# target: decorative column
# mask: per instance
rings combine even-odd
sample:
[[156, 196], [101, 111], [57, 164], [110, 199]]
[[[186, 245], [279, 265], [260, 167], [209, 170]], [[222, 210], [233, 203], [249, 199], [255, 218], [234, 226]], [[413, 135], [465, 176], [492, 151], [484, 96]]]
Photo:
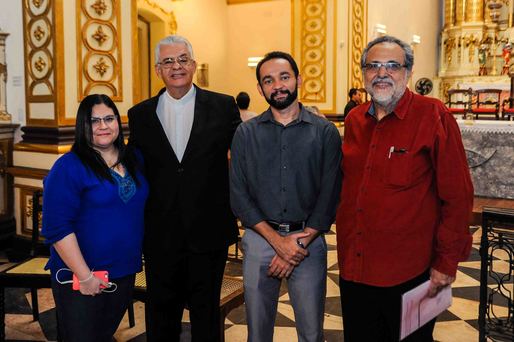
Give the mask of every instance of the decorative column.
[[455, 24], [455, 10], [456, 0], [445, 0], [444, 6], [445, 14], [445, 21], [444, 26], [445, 28], [449, 28]]
[[484, 1], [482, 0], [467, 0], [465, 18], [465, 22], [468, 23], [483, 22], [484, 20]]
[[304, 104], [318, 106], [323, 113], [332, 113], [336, 112], [337, 84], [336, 72], [337, 66], [336, 60], [337, 48], [337, 23], [336, 19], [337, 13], [337, 1], [331, 0], [294, 0], [292, 4], [293, 8], [293, 38], [292, 44], [293, 55], [299, 66], [303, 82], [300, 97]]
[[7, 96], [6, 91], [7, 73], [7, 69], [5, 49], [5, 40], [9, 34], [4, 32], [0, 28], [0, 122], [11, 122], [11, 115], [7, 113]]
[[466, 8], [466, 4], [467, 0], [456, 0], [455, 25], [458, 26], [462, 24], [465, 20]]

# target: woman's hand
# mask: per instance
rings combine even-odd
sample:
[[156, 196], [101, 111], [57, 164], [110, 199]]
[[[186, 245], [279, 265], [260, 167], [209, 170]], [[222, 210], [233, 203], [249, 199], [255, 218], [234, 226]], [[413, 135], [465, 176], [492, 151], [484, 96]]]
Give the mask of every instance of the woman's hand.
[[109, 287], [109, 285], [104, 281], [90, 273], [90, 277], [86, 280], [80, 281], [80, 290], [81, 294], [94, 296], [97, 294], [101, 293], [101, 289], [100, 286]]

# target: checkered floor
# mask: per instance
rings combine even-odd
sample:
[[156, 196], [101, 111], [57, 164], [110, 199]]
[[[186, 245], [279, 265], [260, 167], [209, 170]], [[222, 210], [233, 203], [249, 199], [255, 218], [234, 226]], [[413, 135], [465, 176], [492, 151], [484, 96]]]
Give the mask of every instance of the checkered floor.
[[[438, 341], [478, 341], [478, 325], [477, 321], [478, 313], [480, 262], [478, 251], [481, 230], [477, 228], [472, 228], [474, 239], [473, 249], [469, 260], [460, 264], [456, 282], [453, 287], [453, 305], [438, 318], [434, 334], [434, 338]], [[39, 322], [33, 322], [30, 305], [30, 292], [17, 289], [6, 289], [6, 335], [7, 341], [47, 341], [56, 339], [54, 302], [50, 291], [46, 289], [39, 291], [38, 296], [41, 314]], [[327, 341], [343, 341], [343, 331], [338, 284], [338, 277], [335, 233], [331, 232], [327, 237], [327, 242], [329, 246], [328, 263], [327, 296], [325, 314], [325, 337]], [[279, 300], [278, 312], [276, 320], [275, 341], [297, 341], [293, 311], [288, 298], [287, 288], [284, 282]], [[129, 329], [127, 316], [122, 322], [115, 336], [117, 341], [145, 341], [144, 324], [144, 304], [136, 301], [135, 306], [136, 326]], [[246, 341], [245, 309], [243, 305], [229, 313], [225, 323], [225, 331], [226, 341], [231, 342]], [[241, 262], [229, 261], [226, 270], [226, 275], [241, 276]], [[509, 264], [506, 256], [498, 255], [495, 263], [495, 268], [508, 274]], [[190, 341], [188, 316], [186, 311], [183, 321], [183, 341]], [[495, 309], [495, 313], [500, 316], [507, 316], [507, 306], [500, 304]], [[234, 255], [234, 248], [230, 254]]]

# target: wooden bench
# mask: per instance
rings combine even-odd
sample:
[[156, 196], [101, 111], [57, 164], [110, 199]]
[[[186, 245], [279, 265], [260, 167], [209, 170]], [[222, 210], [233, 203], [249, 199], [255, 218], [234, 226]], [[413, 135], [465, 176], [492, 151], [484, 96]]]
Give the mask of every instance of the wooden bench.
[[[236, 308], [244, 303], [244, 298], [243, 281], [238, 278], [225, 275], [223, 278], [220, 299], [220, 341], [224, 341], [225, 320], [227, 315], [235, 308]], [[146, 279], [144, 267], [142, 272], [136, 274], [136, 277], [134, 291], [134, 298], [143, 302], [146, 302]], [[134, 317], [129, 317], [129, 321], [134, 321]], [[130, 310], [128, 315], [130, 316]]]

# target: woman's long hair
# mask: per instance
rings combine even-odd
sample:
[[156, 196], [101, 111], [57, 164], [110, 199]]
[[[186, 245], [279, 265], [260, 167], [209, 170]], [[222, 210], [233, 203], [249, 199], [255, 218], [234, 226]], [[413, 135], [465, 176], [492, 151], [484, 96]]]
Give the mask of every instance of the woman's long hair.
[[87, 167], [100, 179], [105, 179], [111, 182], [115, 182], [108, 166], [98, 151], [93, 148], [93, 134], [91, 124], [91, 120], [92, 108], [96, 105], [103, 104], [112, 109], [117, 120], [119, 132], [117, 139], [112, 143], [118, 151], [118, 159], [114, 165], [121, 163], [138, 185], [139, 183], [136, 174], [136, 166], [137, 164], [135, 156], [131, 148], [127, 147], [124, 142], [123, 132], [119, 112], [115, 104], [107, 95], [101, 94], [93, 94], [85, 97], [81, 102], [77, 111], [75, 131], [75, 141], [71, 150], [79, 157], [83, 164]]

